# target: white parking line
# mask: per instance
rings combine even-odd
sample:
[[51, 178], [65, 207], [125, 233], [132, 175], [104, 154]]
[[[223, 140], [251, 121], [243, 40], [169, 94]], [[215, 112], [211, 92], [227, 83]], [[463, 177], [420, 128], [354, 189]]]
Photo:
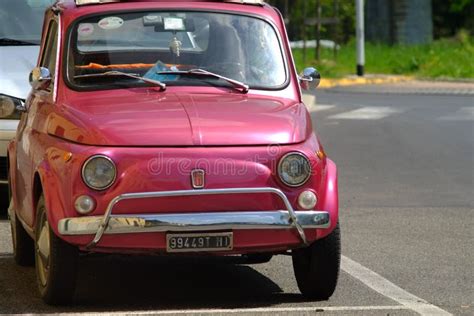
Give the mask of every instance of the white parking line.
[[348, 257], [342, 256], [341, 266], [343, 270], [369, 287], [373, 290], [389, 298], [418, 313], [423, 316], [453, 315], [404, 290], [381, 276], [373, 271], [352, 260]]
[[312, 108], [311, 108], [310, 112], [317, 112], [329, 110], [335, 107], [335, 105], [319, 104], [318, 103]]
[[328, 117], [331, 119], [338, 119], [359, 120], [376, 120], [384, 118], [390, 115], [403, 112], [401, 110], [390, 107], [384, 107], [366, 106], [368, 107], [363, 107], [355, 110], [334, 115]]
[[474, 121], [474, 107], [463, 107], [458, 110], [454, 113], [446, 116], [441, 117], [437, 120], [446, 121]]
[[304, 93], [302, 96], [302, 100], [303, 102], [306, 106], [308, 110], [312, 110], [314, 107], [316, 103], [316, 97], [313, 95]]
[[115, 312], [93, 313], [63, 313], [55, 314], [53, 315], [70, 316], [89, 315], [93, 316], [106, 315], [120, 316], [131, 315], [187, 315], [194, 314], [198, 315], [209, 314], [240, 314], [245, 313], [250, 314], [273, 313], [301, 313], [305, 312], [310, 313], [337, 311], [377, 311], [400, 310], [409, 310], [409, 308], [402, 306], [342, 306], [340, 307], [290, 307], [280, 308], [276, 307], [264, 308], [252, 308], [230, 309], [207, 309], [185, 310], [148, 311], [126, 312]]

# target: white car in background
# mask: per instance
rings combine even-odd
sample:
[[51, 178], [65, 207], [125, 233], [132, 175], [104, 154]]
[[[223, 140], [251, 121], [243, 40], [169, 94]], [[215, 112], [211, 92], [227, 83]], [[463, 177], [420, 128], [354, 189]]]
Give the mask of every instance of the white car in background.
[[28, 76], [31, 70], [35, 67], [39, 52], [44, 13], [45, 9], [53, 4], [56, 0], [0, 0], [0, 7], [0, 182], [2, 186], [7, 184], [7, 146], [9, 142], [15, 135], [20, 115], [17, 107], [22, 105], [30, 90]]

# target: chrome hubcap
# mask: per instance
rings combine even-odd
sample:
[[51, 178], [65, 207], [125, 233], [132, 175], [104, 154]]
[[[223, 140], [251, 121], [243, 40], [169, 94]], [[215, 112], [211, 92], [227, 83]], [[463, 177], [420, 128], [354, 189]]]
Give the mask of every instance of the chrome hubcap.
[[40, 280], [43, 286], [45, 286], [47, 282], [48, 275], [49, 269], [50, 243], [50, 236], [49, 225], [45, 217], [44, 212], [41, 219], [42, 223], [36, 242], [36, 248], [37, 268]]

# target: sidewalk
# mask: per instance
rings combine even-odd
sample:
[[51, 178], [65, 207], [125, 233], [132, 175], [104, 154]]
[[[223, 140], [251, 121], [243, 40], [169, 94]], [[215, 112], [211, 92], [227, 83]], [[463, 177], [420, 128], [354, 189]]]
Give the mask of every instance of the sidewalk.
[[333, 92], [342, 91], [340, 92], [363, 93], [392, 94], [413, 94], [458, 95], [474, 95], [474, 81], [449, 81], [421, 80], [405, 76], [399, 76], [370, 75], [363, 77], [359, 77], [353, 76], [340, 79], [323, 79], [319, 88]]
[[362, 85], [375, 84], [382, 84], [393, 83], [406, 82], [414, 80], [413, 77], [408, 76], [386, 75], [378, 75], [368, 74], [367, 76], [361, 77], [353, 75], [342, 78], [332, 79], [334, 78], [322, 78], [321, 83], [319, 87], [323, 89], [328, 88], [338, 87], [345, 86]]

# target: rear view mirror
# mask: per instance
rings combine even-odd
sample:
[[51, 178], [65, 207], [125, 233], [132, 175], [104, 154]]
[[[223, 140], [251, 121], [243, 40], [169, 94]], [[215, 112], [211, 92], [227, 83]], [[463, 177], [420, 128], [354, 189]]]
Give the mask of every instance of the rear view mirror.
[[50, 85], [52, 80], [50, 70], [44, 67], [35, 67], [31, 72], [29, 78], [30, 85], [31, 85], [33, 89], [45, 89]]
[[173, 17], [165, 17], [158, 15], [151, 14], [143, 17], [144, 26], [155, 26], [155, 32], [195, 32], [195, 24], [193, 19], [171, 16]]

